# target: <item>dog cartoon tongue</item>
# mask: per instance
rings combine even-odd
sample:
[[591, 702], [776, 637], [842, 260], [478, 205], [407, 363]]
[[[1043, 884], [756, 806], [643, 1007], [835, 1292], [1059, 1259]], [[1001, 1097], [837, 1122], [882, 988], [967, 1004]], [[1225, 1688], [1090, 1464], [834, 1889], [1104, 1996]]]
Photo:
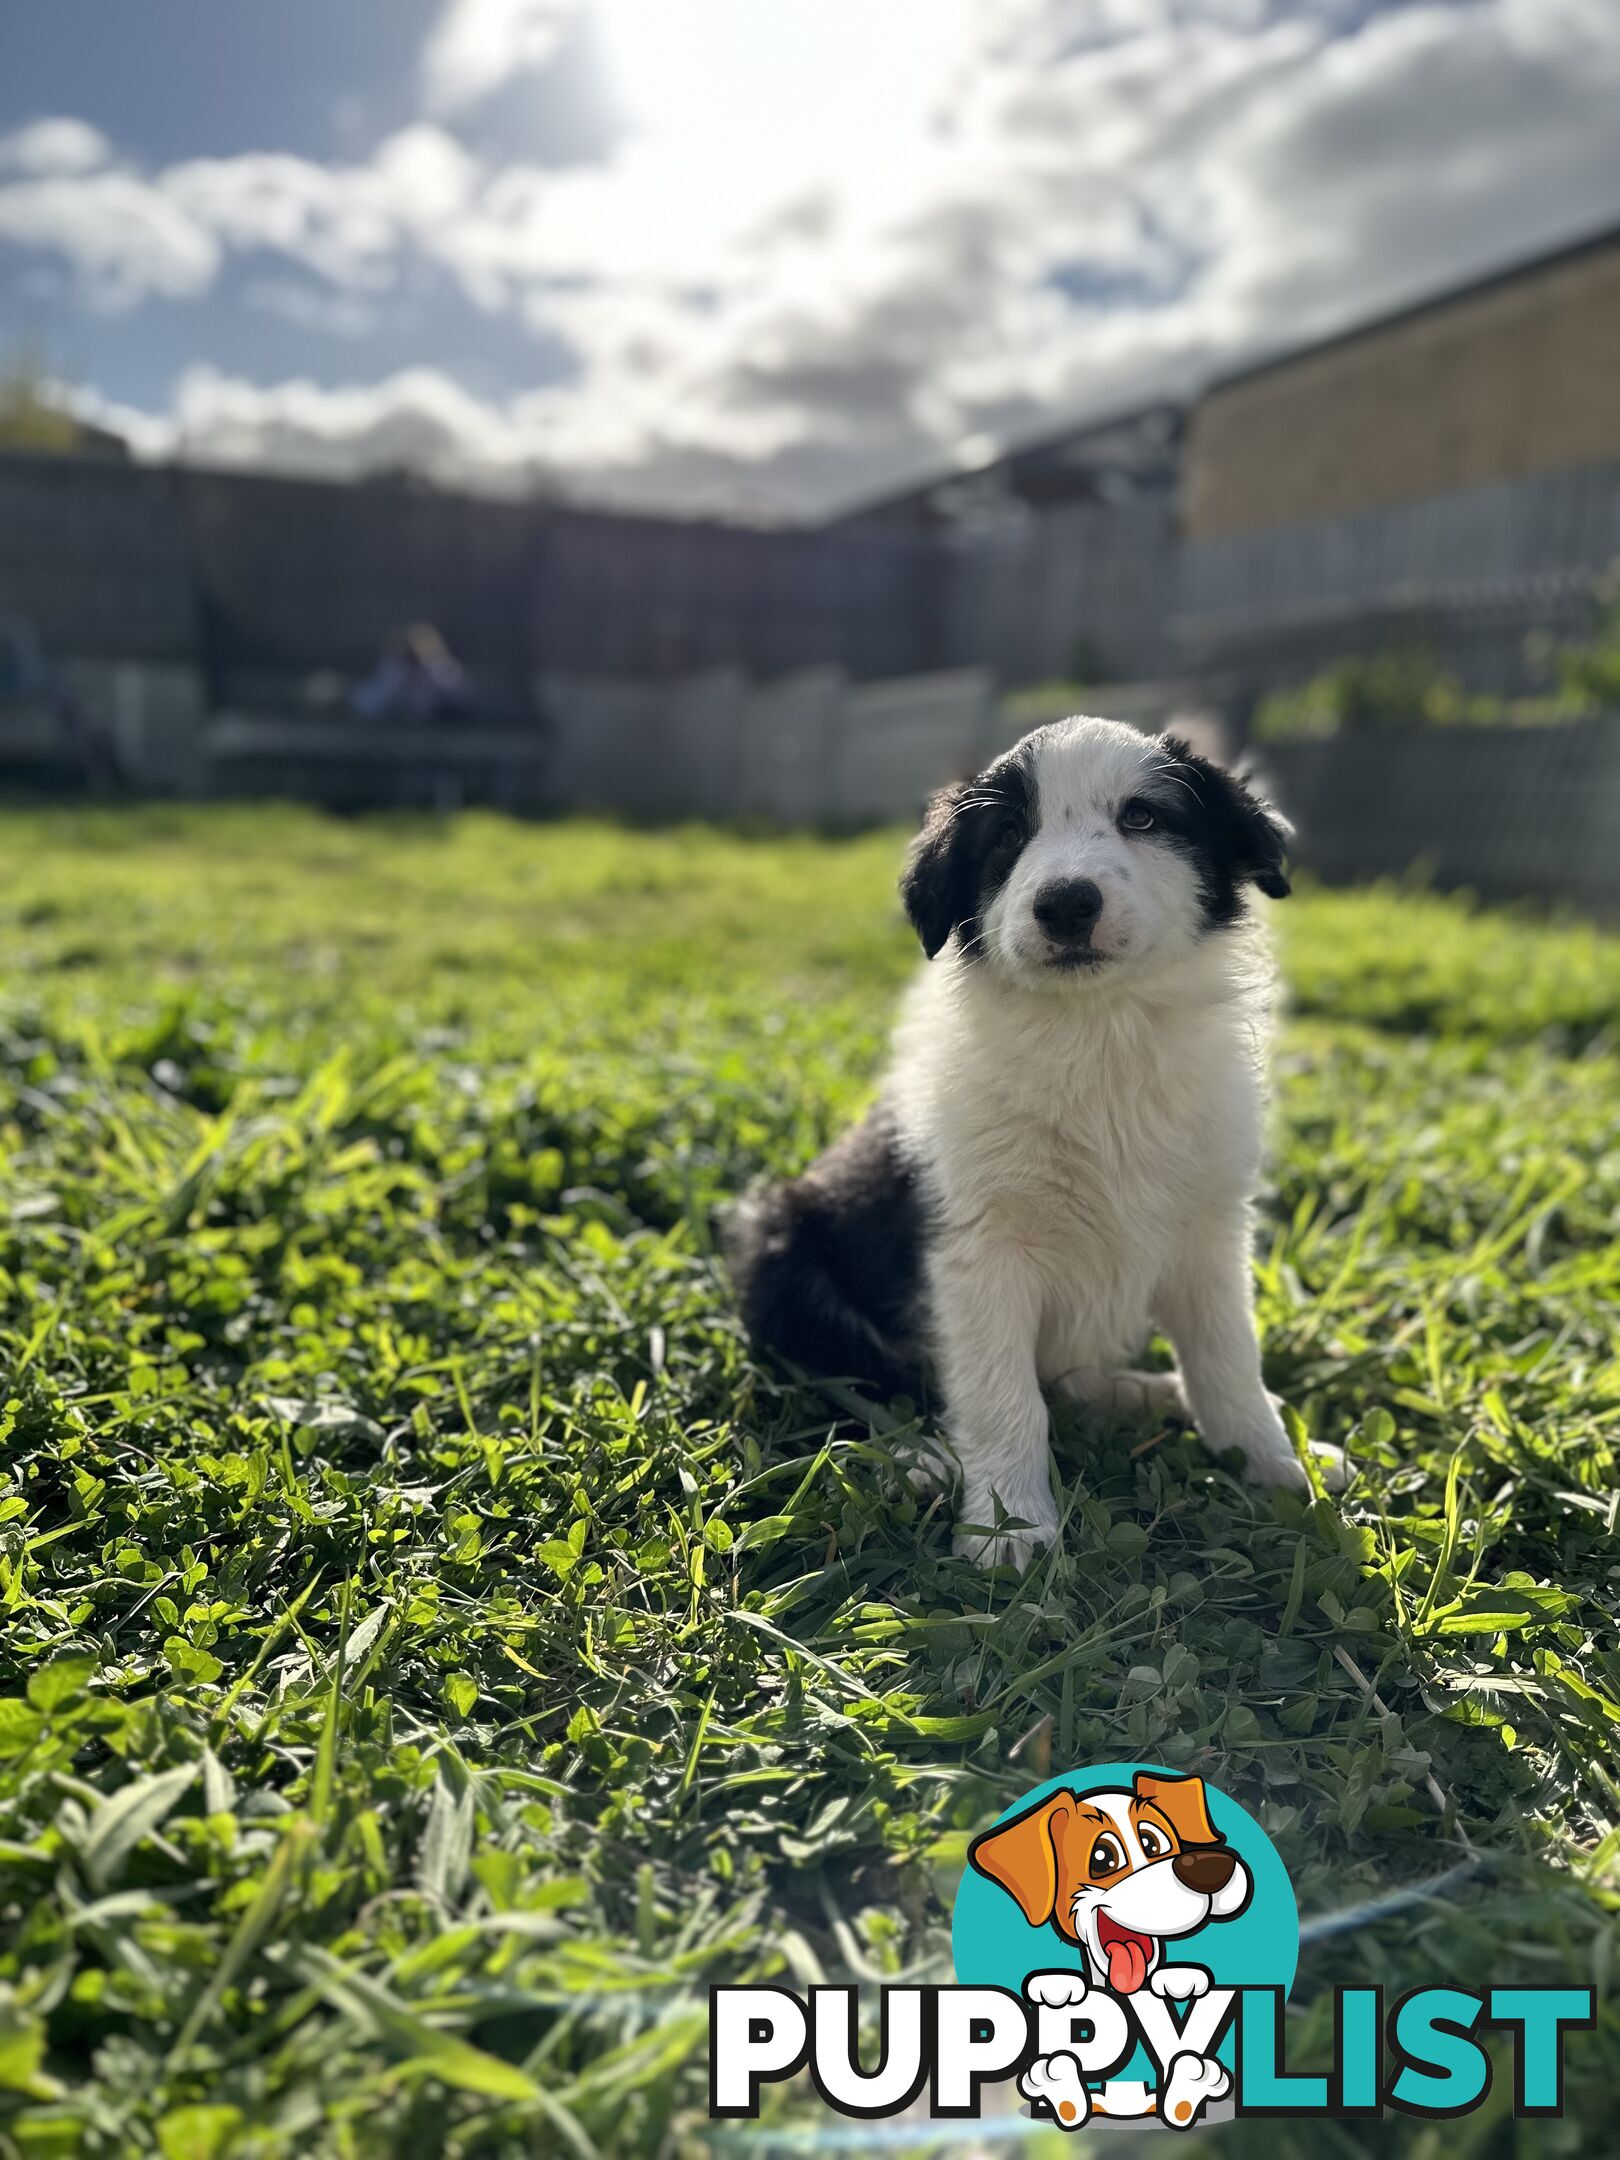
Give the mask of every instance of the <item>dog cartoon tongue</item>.
[[1153, 1946], [1148, 1937], [1120, 1926], [1104, 1913], [1098, 1915], [1098, 1934], [1100, 1946], [1108, 1962], [1108, 1985], [1115, 1994], [1130, 1994], [1140, 1988], [1145, 1980]]

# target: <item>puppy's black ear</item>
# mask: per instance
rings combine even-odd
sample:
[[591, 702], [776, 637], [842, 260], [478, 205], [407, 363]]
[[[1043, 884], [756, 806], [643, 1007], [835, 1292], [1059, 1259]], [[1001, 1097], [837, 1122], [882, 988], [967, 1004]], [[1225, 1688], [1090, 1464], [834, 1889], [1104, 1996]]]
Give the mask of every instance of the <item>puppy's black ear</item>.
[[1162, 736], [1161, 744], [1175, 761], [1177, 772], [1193, 786], [1208, 826], [1210, 841], [1236, 880], [1250, 879], [1268, 897], [1283, 898], [1292, 891], [1286, 868], [1287, 847], [1294, 829], [1279, 810], [1234, 774], [1192, 751], [1182, 738]]
[[938, 954], [960, 922], [969, 919], [974, 909], [974, 853], [971, 844], [969, 804], [976, 784], [966, 780], [939, 790], [929, 799], [922, 828], [911, 845], [900, 886], [904, 907], [930, 961]]

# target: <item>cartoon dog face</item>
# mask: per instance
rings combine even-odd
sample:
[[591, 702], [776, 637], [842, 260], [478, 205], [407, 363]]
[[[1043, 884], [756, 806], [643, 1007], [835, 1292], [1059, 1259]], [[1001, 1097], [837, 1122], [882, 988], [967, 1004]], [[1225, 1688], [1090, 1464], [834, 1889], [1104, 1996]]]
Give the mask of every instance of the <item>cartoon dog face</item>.
[[1030, 1925], [1051, 1924], [1062, 1938], [1083, 1948], [1091, 1976], [1121, 1995], [1139, 1990], [1162, 1961], [1162, 1942], [1192, 1934], [1212, 1920], [1231, 1919], [1245, 1908], [1253, 1888], [1248, 1872], [1211, 1822], [1202, 1779], [1137, 1773], [1131, 1788], [1085, 1793], [1059, 1792], [976, 1839], [968, 1849], [972, 1866], [1015, 1898]]

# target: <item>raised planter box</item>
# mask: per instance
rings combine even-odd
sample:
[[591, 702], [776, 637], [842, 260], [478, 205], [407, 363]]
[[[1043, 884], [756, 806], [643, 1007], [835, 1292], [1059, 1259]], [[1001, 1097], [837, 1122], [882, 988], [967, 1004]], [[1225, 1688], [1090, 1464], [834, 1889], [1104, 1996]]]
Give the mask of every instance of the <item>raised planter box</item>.
[[203, 737], [209, 792], [217, 796], [276, 796], [318, 803], [335, 809], [400, 808], [455, 809], [472, 803], [528, 811], [545, 806], [549, 755], [547, 738], [538, 722], [488, 724], [450, 719], [434, 723], [362, 722], [343, 716], [270, 716], [225, 712], [210, 722]]
[[1606, 717], [1537, 726], [1417, 727], [1266, 746], [1255, 755], [1279, 802], [1298, 825], [1297, 860], [1327, 879], [1343, 881], [1420, 870], [1441, 887], [1468, 887], [1487, 897], [1561, 899], [1602, 914], [1620, 912], [1620, 717]]

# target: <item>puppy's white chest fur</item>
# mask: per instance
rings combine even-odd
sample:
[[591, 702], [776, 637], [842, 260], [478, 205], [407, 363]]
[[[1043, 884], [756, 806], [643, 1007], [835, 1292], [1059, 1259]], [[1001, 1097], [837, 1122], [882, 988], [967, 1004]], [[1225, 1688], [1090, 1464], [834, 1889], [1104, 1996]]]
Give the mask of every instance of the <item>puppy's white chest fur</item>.
[[1009, 1247], [1040, 1282], [1039, 1363], [1047, 1377], [1080, 1362], [1110, 1363], [1129, 1353], [1149, 1330], [1152, 1289], [1209, 1212], [1242, 1204], [1257, 1159], [1259, 1114], [1255, 1054], [1264, 979], [1251, 952], [1222, 955], [1247, 971], [1212, 979], [1207, 965], [1192, 997], [1185, 983], [1167, 984], [1162, 997], [1097, 993], [1082, 1001], [1009, 995], [969, 962], [948, 955], [915, 981], [902, 1018], [886, 1097], [938, 1211], [941, 1250]]

